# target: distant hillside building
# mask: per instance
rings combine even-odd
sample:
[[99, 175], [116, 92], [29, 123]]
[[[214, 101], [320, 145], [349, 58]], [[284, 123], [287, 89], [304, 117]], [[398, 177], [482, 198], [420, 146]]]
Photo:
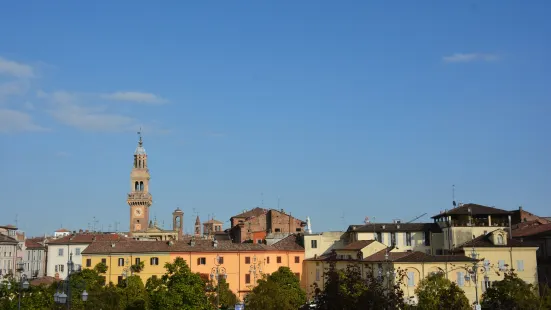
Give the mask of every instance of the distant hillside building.
[[266, 209], [258, 207], [234, 216], [230, 218], [231, 225], [230, 234], [233, 241], [239, 243], [245, 242], [264, 243], [268, 239], [276, 242], [284, 238], [290, 234], [303, 233], [307, 223], [288, 214], [284, 210]]

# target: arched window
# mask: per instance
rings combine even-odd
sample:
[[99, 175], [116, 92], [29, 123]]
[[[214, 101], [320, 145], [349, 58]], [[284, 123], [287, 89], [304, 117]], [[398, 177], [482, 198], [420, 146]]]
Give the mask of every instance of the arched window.
[[139, 183], [137, 180], [135, 183], [135, 191], [139, 191], [140, 185], [139, 187]]
[[504, 244], [504, 240], [503, 235], [499, 234], [497, 237], [497, 244], [501, 245]]
[[143, 181], [141, 181], [139, 187], [140, 187], [140, 191], [143, 191], [144, 190], [144, 186]]

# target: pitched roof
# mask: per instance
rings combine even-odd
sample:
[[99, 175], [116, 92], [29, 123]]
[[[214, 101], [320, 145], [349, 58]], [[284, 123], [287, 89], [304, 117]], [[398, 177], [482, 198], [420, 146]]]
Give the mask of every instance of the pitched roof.
[[300, 238], [293, 234], [286, 237], [271, 245], [271, 247], [272, 247], [278, 250], [295, 251], [304, 251], [304, 247], [300, 245]]
[[336, 250], [351, 250], [349, 251], [356, 250], [360, 250], [364, 248], [374, 242], [374, 240], [359, 240], [361, 241], [357, 241], [350, 243], [343, 247]]
[[45, 247], [45, 246], [31, 239], [27, 239], [26, 241], [25, 239], [25, 247], [31, 249], [44, 249]]
[[195, 240], [193, 247], [190, 240], [184, 240], [182, 241], [174, 241], [170, 242], [164, 241], [123, 241], [115, 243], [111, 242], [95, 242], [90, 244], [82, 253], [87, 254], [127, 253], [165, 252], [164, 253], [173, 252], [233, 252], [256, 251], [277, 251], [281, 250], [298, 251], [303, 251], [304, 249], [287, 246], [287, 243], [280, 244], [279, 248], [262, 244], [250, 243], [234, 243], [224, 240], [218, 241], [215, 248], [214, 242], [210, 240]]
[[440, 232], [442, 231], [440, 227], [437, 223], [370, 223], [363, 225], [353, 225], [349, 226], [348, 231], [361, 232], [410, 232], [423, 231]]
[[490, 239], [492, 232], [477, 237], [457, 247], [456, 247], [455, 251], [465, 249], [463, 248], [480, 247], [537, 247], [537, 245], [531, 244], [533, 243], [520, 241], [513, 239], [507, 239], [506, 244], [494, 244]]
[[70, 232], [70, 231], [64, 228], [61, 228], [55, 231], [56, 232]]
[[96, 241], [124, 241], [129, 239], [120, 235], [116, 234], [91, 234], [85, 233], [83, 234], [78, 234], [65, 236], [61, 238], [49, 241], [48, 245], [56, 245], [60, 244], [64, 245], [69, 244], [76, 244], [80, 243], [83, 244], [87, 244], [92, 243]]
[[210, 220], [205, 222], [204, 221], [203, 225], [208, 224], [214, 223], [215, 224], [223, 224], [223, 222], [213, 219]]
[[[421, 252], [416, 251], [406, 252], [392, 252], [393, 248], [389, 247], [364, 258], [361, 262], [372, 262], [376, 263], [383, 262], [406, 263], [438, 262], [470, 262], [475, 261], [471, 258], [463, 255], [431, 255]], [[328, 261], [332, 259], [331, 255], [330, 254], [308, 259], [310, 261]], [[356, 259], [337, 259], [340, 260], [359, 261]], [[388, 252], [388, 259], [385, 257]]]
[[[432, 217], [433, 218], [438, 218], [443, 216], [454, 215], [470, 215], [468, 214], [477, 215], [511, 215], [512, 212], [501, 209], [470, 203], [465, 204], [461, 204], [457, 207], [450, 210], [446, 210], [446, 211]], [[469, 211], [470, 208], [470, 213]]]
[[549, 224], [539, 224], [527, 226], [523, 226], [523, 227], [512, 230], [513, 237], [527, 237], [534, 236], [548, 232], [551, 232], [551, 223], [547, 223]]
[[257, 207], [247, 211], [246, 211], [237, 215], [231, 216], [234, 218], [245, 218], [253, 216], [259, 216], [267, 212], [268, 210], [263, 208]]
[[392, 247], [388, 248], [386, 248], [373, 254], [369, 256], [364, 258], [363, 261], [374, 262], [382, 262], [386, 261], [386, 259], [385, 254], [388, 253], [388, 261], [395, 261], [395, 260], [408, 255], [410, 253], [408, 252], [392, 252]]
[[6, 235], [0, 234], [0, 242], [4, 243], [17, 244], [18, 242], [17, 240], [11, 237]]

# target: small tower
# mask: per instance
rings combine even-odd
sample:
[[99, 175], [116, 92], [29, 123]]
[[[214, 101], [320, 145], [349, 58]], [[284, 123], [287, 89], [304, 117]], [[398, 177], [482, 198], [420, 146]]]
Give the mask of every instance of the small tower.
[[306, 232], [309, 234], [313, 233], [312, 232], [311, 225], [311, 221], [309, 217], [307, 217], [306, 220]]
[[178, 240], [182, 240], [183, 236], [183, 222], [184, 212], [178, 208], [173, 212], [173, 230], [178, 233]]
[[147, 155], [143, 145], [141, 131], [138, 132], [139, 138], [138, 145], [134, 153], [133, 167], [131, 171], [130, 178], [131, 191], [128, 193], [127, 202], [130, 208], [130, 233], [146, 229], [149, 221], [149, 208], [152, 204], [152, 197], [149, 191], [149, 184], [150, 176], [147, 163]]
[[201, 235], [201, 224], [199, 216], [197, 216], [195, 223], [195, 230], [194, 234], [196, 237], [200, 237]]

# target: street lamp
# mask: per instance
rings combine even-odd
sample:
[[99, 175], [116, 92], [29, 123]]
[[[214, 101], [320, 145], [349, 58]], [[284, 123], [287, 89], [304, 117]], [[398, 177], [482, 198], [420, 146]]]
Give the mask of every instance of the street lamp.
[[254, 280], [254, 284], [256, 284], [257, 280], [257, 272], [262, 273], [262, 267], [260, 263], [257, 264], [257, 260], [256, 256], [257, 255], [253, 256], [253, 265], [252, 263], [249, 269], [249, 272], [253, 274]]
[[226, 279], [227, 277], [226, 269], [224, 267], [220, 267], [221, 264], [219, 255], [217, 255], [215, 259], [215, 267], [212, 268], [210, 275], [211, 280], [212, 280], [216, 279], [217, 283], [217, 292], [216, 307], [218, 310], [219, 306], [220, 288], [220, 280], [221, 278]]
[[28, 289], [30, 285], [28, 281], [27, 277], [25, 274], [21, 274], [18, 287], [19, 287], [18, 294], [18, 309], [20, 310], [21, 308], [21, 300], [22, 290], [26, 290]]
[[480, 266], [478, 265], [479, 259], [479, 254], [475, 252], [474, 247], [471, 253], [471, 257], [474, 261], [473, 262], [473, 266], [470, 268], [465, 268], [467, 272], [465, 279], [467, 282], [472, 281], [475, 286], [475, 307], [479, 307], [478, 283], [478, 274], [484, 274], [484, 278], [485, 288], [488, 288], [489, 284], [489, 277], [487, 274], [488, 265]]
[[[68, 275], [65, 280], [60, 281], [57, 287], [56, 293], [53, 296], [55, 303], [63, 305], [67, 304], [67, 309], [70, 309], [71, 305], [71, 297], [72, 293], [71, 286], [71, 277], [79, 272], [74, 272], [74, 264], [72, 260], [72, 254], [71, 252], [69, 260], [67, 264], [68, 268]], [[73, 281], [73, 285], [74, 285], [78, 288], [82, 288], [83, 292], [81, 294], [81, 300], [86, 302], [88, 298], [88, 294], [85, 289], [87, 283], [83, 280], [77, 282]]]

